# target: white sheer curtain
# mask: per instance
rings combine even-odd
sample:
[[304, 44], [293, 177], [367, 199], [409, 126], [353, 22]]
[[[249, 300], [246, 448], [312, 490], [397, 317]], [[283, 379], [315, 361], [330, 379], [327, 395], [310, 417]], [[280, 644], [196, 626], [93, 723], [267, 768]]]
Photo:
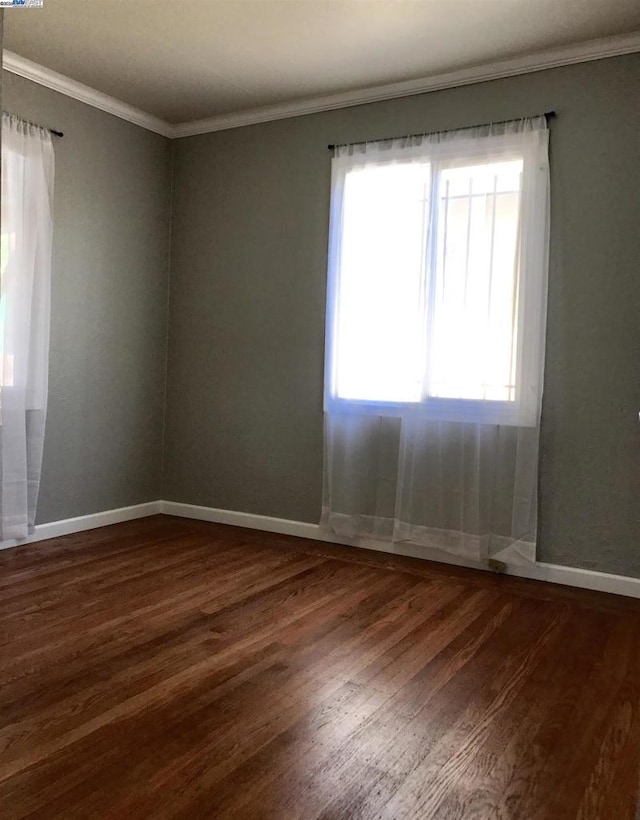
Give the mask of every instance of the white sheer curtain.
[[0, 337], [0, 522], [2, 539], [24, 538], [34, 525], [41, 470], [47, 399], [50, 307], [50, 285], [54, 156], [51, 137], [48, 131], [3, 113], [2, 120], [2, 189]]
[[325, 388], [325, 447], [322, 528], [342, 538], [407, 542], [481, 563], [494, 556], [506, 561], [535, 559], [538, 448], [546, 316], [549, 193], [548, 130], [544, 116], [458, 131], [338, 147], [332, 163], [332, 197], [328, 276]]

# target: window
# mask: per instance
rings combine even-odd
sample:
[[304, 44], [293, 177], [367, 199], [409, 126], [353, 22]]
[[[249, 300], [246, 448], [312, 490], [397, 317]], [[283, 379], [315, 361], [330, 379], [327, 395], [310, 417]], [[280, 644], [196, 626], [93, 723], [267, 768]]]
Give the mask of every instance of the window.
[[326, 408], [389, 414], [415, 412], [446, 420], [535, 425], [541, 387], [545, 294], [545, 206], [539, 201], [546, 191], [546, 164], [538, 162], [538, 151], [546, 139], [546, 124], [542, 139], [538, 130], [492, 132], [478, 129], [407, 140], [339, 148], [333, 166], [327, 319]]

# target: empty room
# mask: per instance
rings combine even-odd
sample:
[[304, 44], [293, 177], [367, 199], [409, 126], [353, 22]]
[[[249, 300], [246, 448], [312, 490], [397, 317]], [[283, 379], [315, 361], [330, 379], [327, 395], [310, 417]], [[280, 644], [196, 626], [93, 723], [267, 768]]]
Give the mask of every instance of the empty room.
[[1, 0], [0, 511], [0, 820], [210, 820], [638, 820], [640, 808], [640, 5], [632, 0]]

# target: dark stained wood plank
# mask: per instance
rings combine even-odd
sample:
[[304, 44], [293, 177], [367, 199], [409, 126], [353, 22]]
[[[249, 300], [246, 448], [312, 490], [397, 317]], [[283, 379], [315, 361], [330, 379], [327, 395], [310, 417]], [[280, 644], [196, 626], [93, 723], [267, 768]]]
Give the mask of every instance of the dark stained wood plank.
[[288, 818], [524, 818], [528, 820], [635, 819], [640, 769], [640, 602], [316, 542], [162, 516], [152, 517], [0, 553], [0, 817], [7, 818]]

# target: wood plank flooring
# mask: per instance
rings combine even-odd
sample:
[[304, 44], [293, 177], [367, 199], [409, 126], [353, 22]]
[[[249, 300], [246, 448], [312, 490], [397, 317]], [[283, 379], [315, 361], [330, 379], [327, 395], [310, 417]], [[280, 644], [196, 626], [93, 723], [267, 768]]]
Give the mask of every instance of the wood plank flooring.
[[624, 820], [635, 817], [640, 767], [640, 602], [253, 531], [158, 516], [0, 553], [0, 818], [155, 818], [301, 818], [396, 818], [565, 820]]

